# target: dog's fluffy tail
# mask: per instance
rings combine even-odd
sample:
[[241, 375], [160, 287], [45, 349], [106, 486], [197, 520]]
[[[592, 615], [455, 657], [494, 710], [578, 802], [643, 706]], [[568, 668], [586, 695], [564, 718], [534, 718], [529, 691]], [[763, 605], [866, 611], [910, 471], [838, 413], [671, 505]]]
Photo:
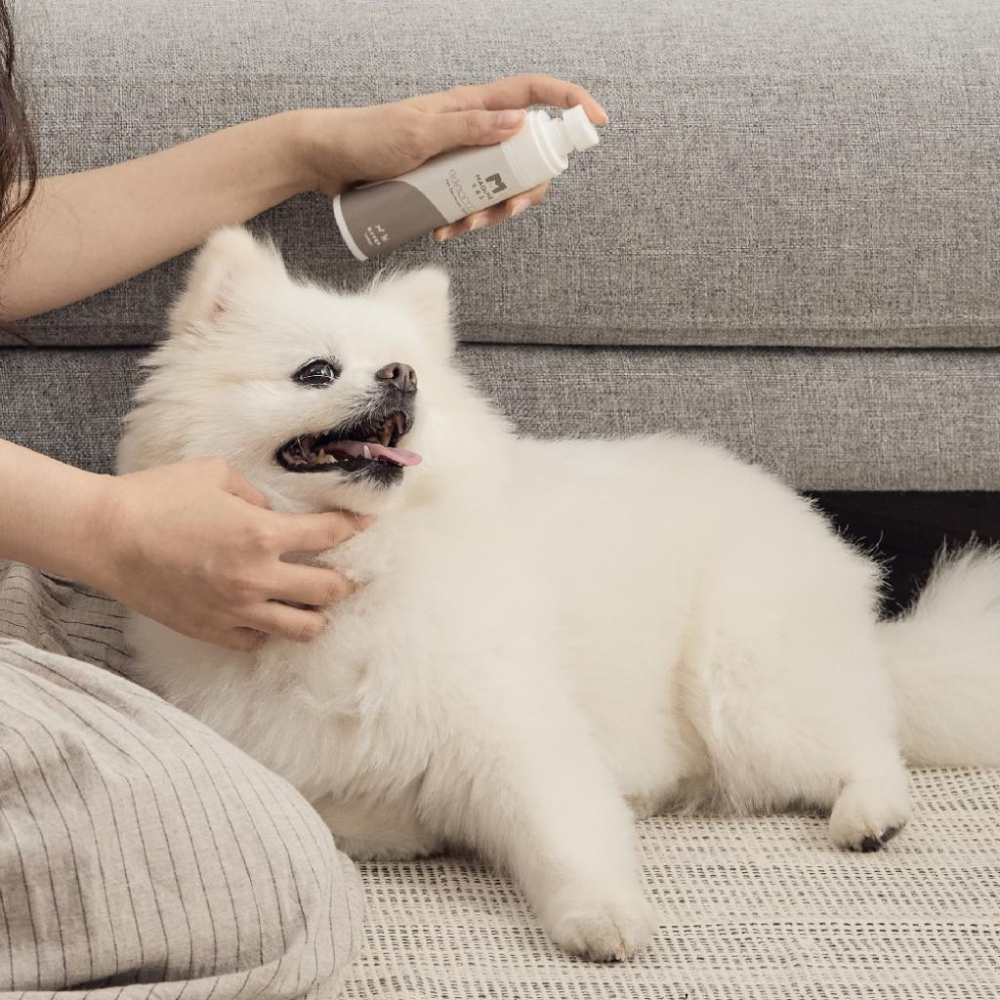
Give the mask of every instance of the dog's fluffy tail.
[[971, 546], [955, 554], [941, 553], [929, 581], [912, 608], [898, 618], [878, 625], [884, 659], [892, 676], [899, 712], [901, 742], [907, 761], [914, 766], [1000, 766], [1000, 549]]

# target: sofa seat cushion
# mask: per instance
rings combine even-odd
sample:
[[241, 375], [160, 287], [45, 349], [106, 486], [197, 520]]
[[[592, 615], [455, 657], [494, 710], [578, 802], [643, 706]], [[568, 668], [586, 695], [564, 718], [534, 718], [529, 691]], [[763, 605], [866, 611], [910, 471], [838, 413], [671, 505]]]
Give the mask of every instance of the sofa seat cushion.
[[[622, 436], [667, 430], [700, 435], [774, 471], [797, 488], [823, 490], [1000, 490], [1000, 411], [996, 403], [1000, 374], [1000, 354], [990, 351], [808, 351], [785, 349], [578, 348], [466, 345], [459, 356], [476, 381], [523, 433], [540, 436]], [[0, 350], [0, 438], [8, 438], [87, 468], [108, 471], [144, 351], [134, 349], [42, 350]]]
[[[787, 0], [606, 0], [519, 0], [481, 6], [457, 0], [384, 4], [301, 0], [293, 5], [226, 0], [157, 0], [136, 4], [36, 0], [17, 9], [45, 170], [75, 171], [146, 153], [246, 119], [297, 106], [363, 105], [529, 70], [544, 70], [588, 85], [612, 115], [599, 147], [578, 155], [540, 209], [440, 248], [427, 238], [400, 249], [393, 261], [404, 266], [443, 263], [454, 275], [466, 340], [583, 345], [780, 345], [834, 347], [983, 347], [1000, 345], [1000, 21], [995, 4], [978, 0], [847, 0], [824, 4]], [[47, 344], [148, 343], [155, 339], [184, 263], [177, 262], [36, 322], [33, 336]], [[296, 264], [315, 275], [350, 282], [364, 280], [377, 265], [359, 265], [341, 245], [326, 198], [307, 194], [263, 219]]]

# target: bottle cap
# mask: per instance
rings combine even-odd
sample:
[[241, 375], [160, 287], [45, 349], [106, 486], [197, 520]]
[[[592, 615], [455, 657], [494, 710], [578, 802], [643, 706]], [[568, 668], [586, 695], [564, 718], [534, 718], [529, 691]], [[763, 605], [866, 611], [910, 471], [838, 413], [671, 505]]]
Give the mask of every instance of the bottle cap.
[[564, 112], [562, 120], [566, 134], [572, 142], [575, 149], [579, 151], [590, 148], [599, 143], [599, 137], [596, 129], [589, 119], [582, 105], [577, 105]]

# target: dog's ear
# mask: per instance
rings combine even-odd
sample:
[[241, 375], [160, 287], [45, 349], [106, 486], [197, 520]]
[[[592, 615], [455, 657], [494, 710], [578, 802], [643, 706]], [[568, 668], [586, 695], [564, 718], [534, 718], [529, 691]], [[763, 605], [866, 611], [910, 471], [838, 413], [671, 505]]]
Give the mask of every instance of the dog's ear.
[[405, 309], [418, 320], [429, 340], [446, 353], [451, 353], [454, 343], [451, 316], [450, 278], [445, 270], [435, 267], [427, 267], [422, 269], [393, 274], [377, 279], [371, 293], [376, 297], [391, 302]]
[[195, 258], [188, 276], [185, 289], [171, 311], [171, 328], [173, 332], [202, 332], [238, 304], [241, 294], [248, 290], [257, 289], [264, 283], [286, 275], [284, 264], [273, 243], [258, 241], [243, 227], [228, 227], [216, 231], [206, 242]]

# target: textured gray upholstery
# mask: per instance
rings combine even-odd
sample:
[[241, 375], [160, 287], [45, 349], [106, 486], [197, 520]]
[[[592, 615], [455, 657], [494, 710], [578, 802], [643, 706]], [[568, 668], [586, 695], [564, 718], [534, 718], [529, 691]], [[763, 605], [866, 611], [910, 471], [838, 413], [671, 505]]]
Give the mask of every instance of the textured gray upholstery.
[[[589, 85], [613, 116], [598, 148], [578, 157], [540, 210], [442, 249], [425, 240], [397, 253], [401, 264], [446, 263], [463, 298], [463, 332], [468, 339], [525, 343], [682, 345], [991, 346], [1000, 343], [1000, 72], [1000, 16], [993, 0], [562, 0], [471, 4], [462, 0], [400, 0], [391, 4], [320, 0], [271, 3], [242, 0], [33, 0], [18, 5], [46, 170], [71, 171], [145, 153], [235, 122], [294, 106], [365, 104], [538, 68]], [[48, 343], [149, 343], [179, 275], [176, 263], [37, 323], [36, 338]], [[307, 195], [265, 220], [294, 258], [312, 271], [355, 279], [369, 272], [341, 246], [326, 202]]]
[[[1000, 412], [995, 401], [1000, 380], [1000, 354], [983, 351], [804, 351], [756, 349], [604, 349], [469, 345], [462, 349], [463, 364], [523, 432], [546, 437], [559, 435], [616, 436], [673, 429], [725, 444], [743, 457], [761, 463], [803, 489], [997, 489], [1000, 464]], [[86, 468], [110, 470], [121, 416], [126, 411], [141, 350], [131, 349], [0, 351], [0, 384], [12, 388], [0, 396], [0, 434]]]
[[[77, 170], [143, 154], [226, 125], [294, 106], [371, 103], [530, 69], [543, 69], [589, 85], [613, 115], [599, 147], [579, 156], [540, 209], [442, 248], [427, 239], [405, 247], [392, 260], [405, 267], [442, 262], [454, 276], [464, 340], [497, 345], [466, 354], [491, 392], [528, 432], [576, 434], [679, 429], [727, 444], [806, 488], [1000, 489], [996, 408], [998, 358], [988, 349], [1000, 344], [1000, 7], [991, 0], [814, 0], [557, 0], [478, 5], [449, 0], [359, 4], [338, 0], [294, 0], [282, 4], [237, 0], [30, 0], [17, 9], [45, 171]], [[94, 468], [107, 468], [127, 399], [132, 353], [0, 353], [0, 433]], [[88, 301], [35, 319], [28, 334], [43, 346], [135, 345], [153, 342], [183, 273], [183, 257]], [[325, 198], [306, 194], [259, 219], [298, 268], [356, 288], [373, 273], [341, 247]], [[605, 353], [534, 349], [537, 344], [605, 345]]]

